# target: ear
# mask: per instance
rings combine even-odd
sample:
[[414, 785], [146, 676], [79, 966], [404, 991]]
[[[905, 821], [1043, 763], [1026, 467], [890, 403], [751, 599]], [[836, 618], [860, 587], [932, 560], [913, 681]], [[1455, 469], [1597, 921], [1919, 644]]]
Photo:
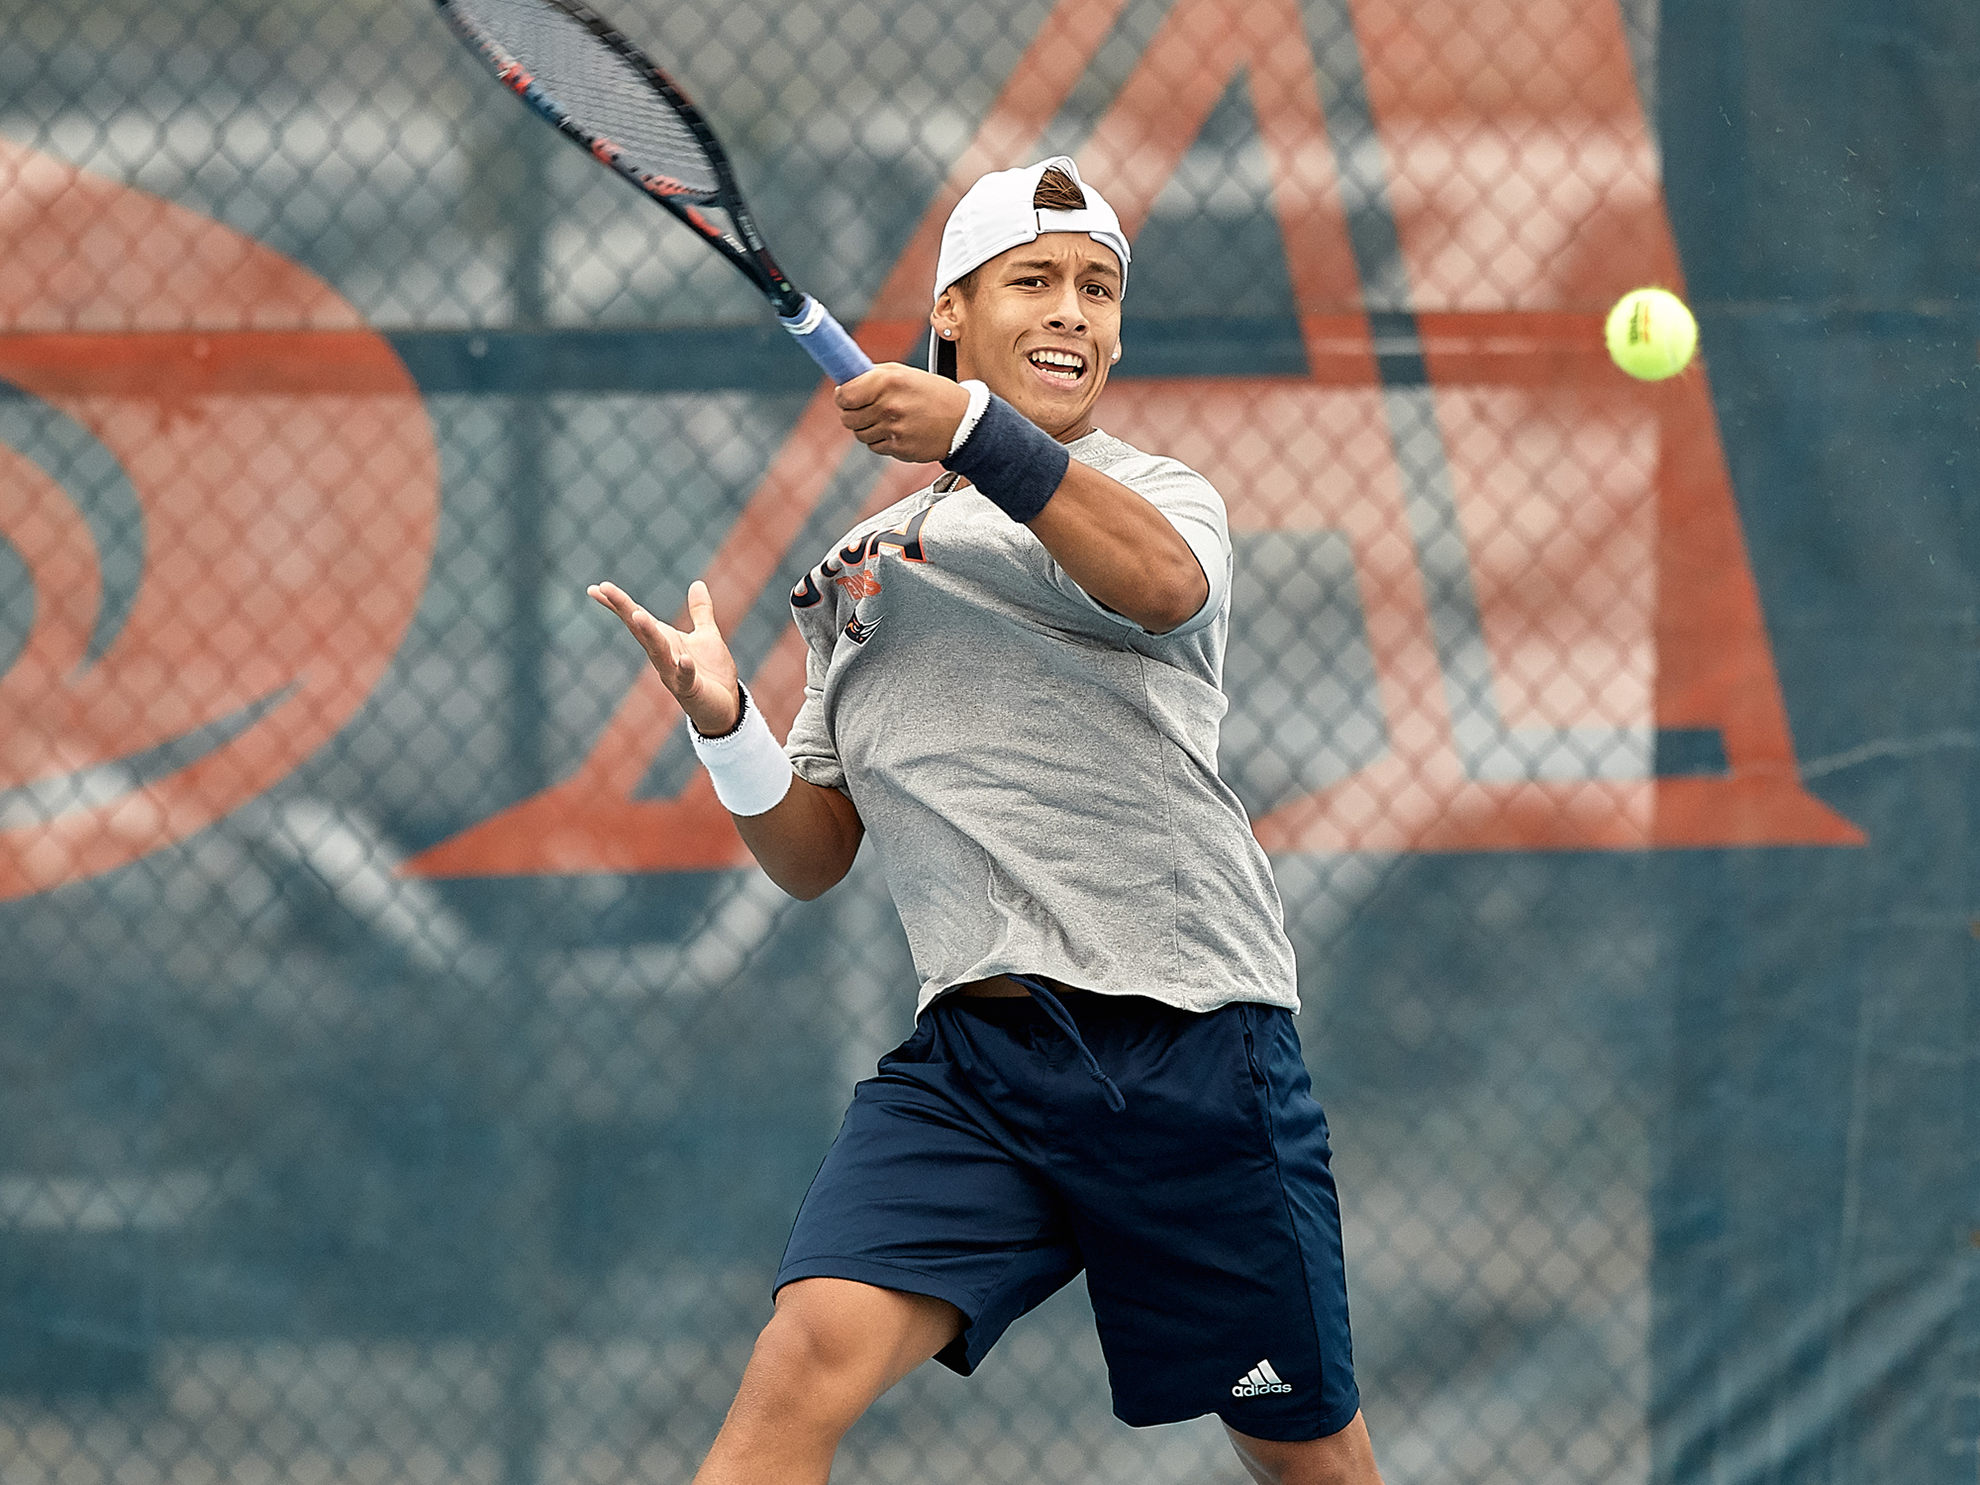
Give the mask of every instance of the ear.
[[960, 338], [966, 313], [962, 296], [952, 287], [945, 289], [937, 298], [929, 316], [929, 324], [945, 339], [954, 341]]

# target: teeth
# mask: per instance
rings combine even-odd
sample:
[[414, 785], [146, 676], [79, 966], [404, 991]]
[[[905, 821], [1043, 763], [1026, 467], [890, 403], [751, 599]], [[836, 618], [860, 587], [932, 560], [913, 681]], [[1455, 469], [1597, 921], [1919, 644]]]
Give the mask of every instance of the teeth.
[[1062, 368], [1076, 372], [1084, 371], [1084, 360], [1074, 353], [1048, 349], [1032, 352], [1029, 358], [1036, 366]]

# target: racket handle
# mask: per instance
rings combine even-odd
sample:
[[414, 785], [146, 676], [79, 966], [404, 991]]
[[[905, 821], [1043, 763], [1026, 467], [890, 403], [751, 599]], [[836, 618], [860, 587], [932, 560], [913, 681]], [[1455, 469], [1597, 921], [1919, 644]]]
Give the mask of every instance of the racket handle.
[[837, 384], [843, 384], [873, 368], [873, 363], [834, 317], [814, 298], [807, 293], [797, 315], [788, 318], [780, 316], [779, 321], [801, 346]]

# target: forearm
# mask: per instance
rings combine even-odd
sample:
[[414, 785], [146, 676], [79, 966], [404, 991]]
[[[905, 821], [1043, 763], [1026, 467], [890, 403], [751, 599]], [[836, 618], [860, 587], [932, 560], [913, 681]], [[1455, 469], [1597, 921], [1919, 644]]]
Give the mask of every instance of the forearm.
[[730, 810], [742, 839], [771, 879], [796, 898], [813, 899], [844, 878], [857, 852], [864, 828], [850, 800], [838, 791], [816, 787], [795, 776], [784, 751], [739, 682], [733, 660], [716, 626], [711, 596], [704, 582], [691, 584], [687, 601], [694, 628], [686, 634], [659, 621], [611, 582], [591, 585], [589, 594], [619, 617], [646, 651], [660, 677], [688, 719], [697, 755], [708, 769], [719, 800]]
[[1165, 633], [1188, 621], [1202, 608], [1211, 588], [1197, 557], [1171, 521], [1145, 498], [1108, 476], [1073, 459], [1053, 496], [1027, 524], [1059, 565], [1091, 598], [1153, 633]]
[[1155, 634], [1174, 630], [1199, 612], [1213, 588], [1189, 544], [1166, 515], [1133, 489], [1069, 456], [1064, 446], [1001, 399], [988, 395], [982, 384], [972, 383], [971, 413], [952, 431], [958, 442], [943, 459], [945, 466], [965, 476], [1009, 517], [1026, 525], [1088, 597]]
[[796, 775], [783, 744], [772, 733], [754, 699], [740, 686], [717, 707], [711, 702], [700, 711], [728, 712], [734, 719], [725, 733], [709, 735], [693, 711], [688, 714], [697, 755], [708, 771], [719, 801], [728, 809], [743, 840], [769, 877], [792, 896], [807, 900], [817, 897], [845, 876], [857, 851], [864, 827], [848, 797], [836, 790], [815, 786]]
[[845, 877], [863, 838], [863, 825], [851, 801], [839, 791], [792, 778], [788, 792], [776, 806], [760, 814], [734, 817], [737, 831], [765, 873], [784, 891], [801, 900], [813, 900]]

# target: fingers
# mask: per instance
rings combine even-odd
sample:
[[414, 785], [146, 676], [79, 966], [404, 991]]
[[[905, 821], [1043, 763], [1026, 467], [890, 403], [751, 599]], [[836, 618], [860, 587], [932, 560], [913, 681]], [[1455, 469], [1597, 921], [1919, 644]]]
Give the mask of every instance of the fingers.
[[850, 408], [841, 408], [840, 418], [842, 425], [862, 441], [870, 443], [876, 439], [886, 437], [893, 423], [898, 420], [898, 413], [890, 412], [886, 402], [877, 400]]
[[658, 621], [614, 584], [605, 582], [591, 585], [587, 590], [588, 595], [612, 611], [644, 644], [647, 630], [658, 626]]
[[841, 424], [874, 453], [911, 463], [934, 461], [944, 455], [968, 404], [968, 392], [950, 380], [890, 362], [836, 389]]
[[836, 404], [843, 413], [868, 406], [883, 395], [889, 380], [889, 366], [882, 364], [836, 387], [834, 394]]
[[645, 613], [625, 593], [609, 581], [590, 585], [586, 591], [589, 596], [612, 612], [638, 637], [639, 633], [638, 619]]
[[842, 423], [862, 444], [875, 452], [905, 459], [904, 450], [911, 439], [908, 411], [894, 410], [886, 403], [875, 403], [864, 408], [840, 414]]
[[877, 450], [900, 432], [900, 426], [912, 411], [896, 393], [897, 373], [905, 368], [886, 363], [835, 388], [835, 402], [840, 411], [842, 424], [864, 445]]
[[[602, 582], [588, 586], [587, 595], [613, 611], [640, 642], [661, 679], [701, 735], [715, 738], [733, 729], [738, 719], [739, 696], [736, 667], [717, 626], [712, 598], [704, 581], [691, 583], [686, 601], [690, 632], [685, 633], [654, 618], [614, 584]], [[702, 677], [701, 663], [708, 663], [708, 676]]]
[[[656, 618], [613, 584], [604, 582], [587, 587], [587, 594], [612, 611], [640, 643], [669, 689], [679, 695], [691, 689], [696, 673], [696, 665], [679, 632]], [[703, 602], [712, 625], [712, 605], [704, 585], [696, 582], [695, 587], [701, 589]]]
[[647, 631], [673, 631], [612, 583], [603, 582], [587, 587], [587, 594], [612, 611], [637, 635]]
[[706, 633], [719, 634], [711, 596], [705, 582], [696, 579], [690, 586], [687, 597], [687, 611], [695, 633], [700, 634]]

